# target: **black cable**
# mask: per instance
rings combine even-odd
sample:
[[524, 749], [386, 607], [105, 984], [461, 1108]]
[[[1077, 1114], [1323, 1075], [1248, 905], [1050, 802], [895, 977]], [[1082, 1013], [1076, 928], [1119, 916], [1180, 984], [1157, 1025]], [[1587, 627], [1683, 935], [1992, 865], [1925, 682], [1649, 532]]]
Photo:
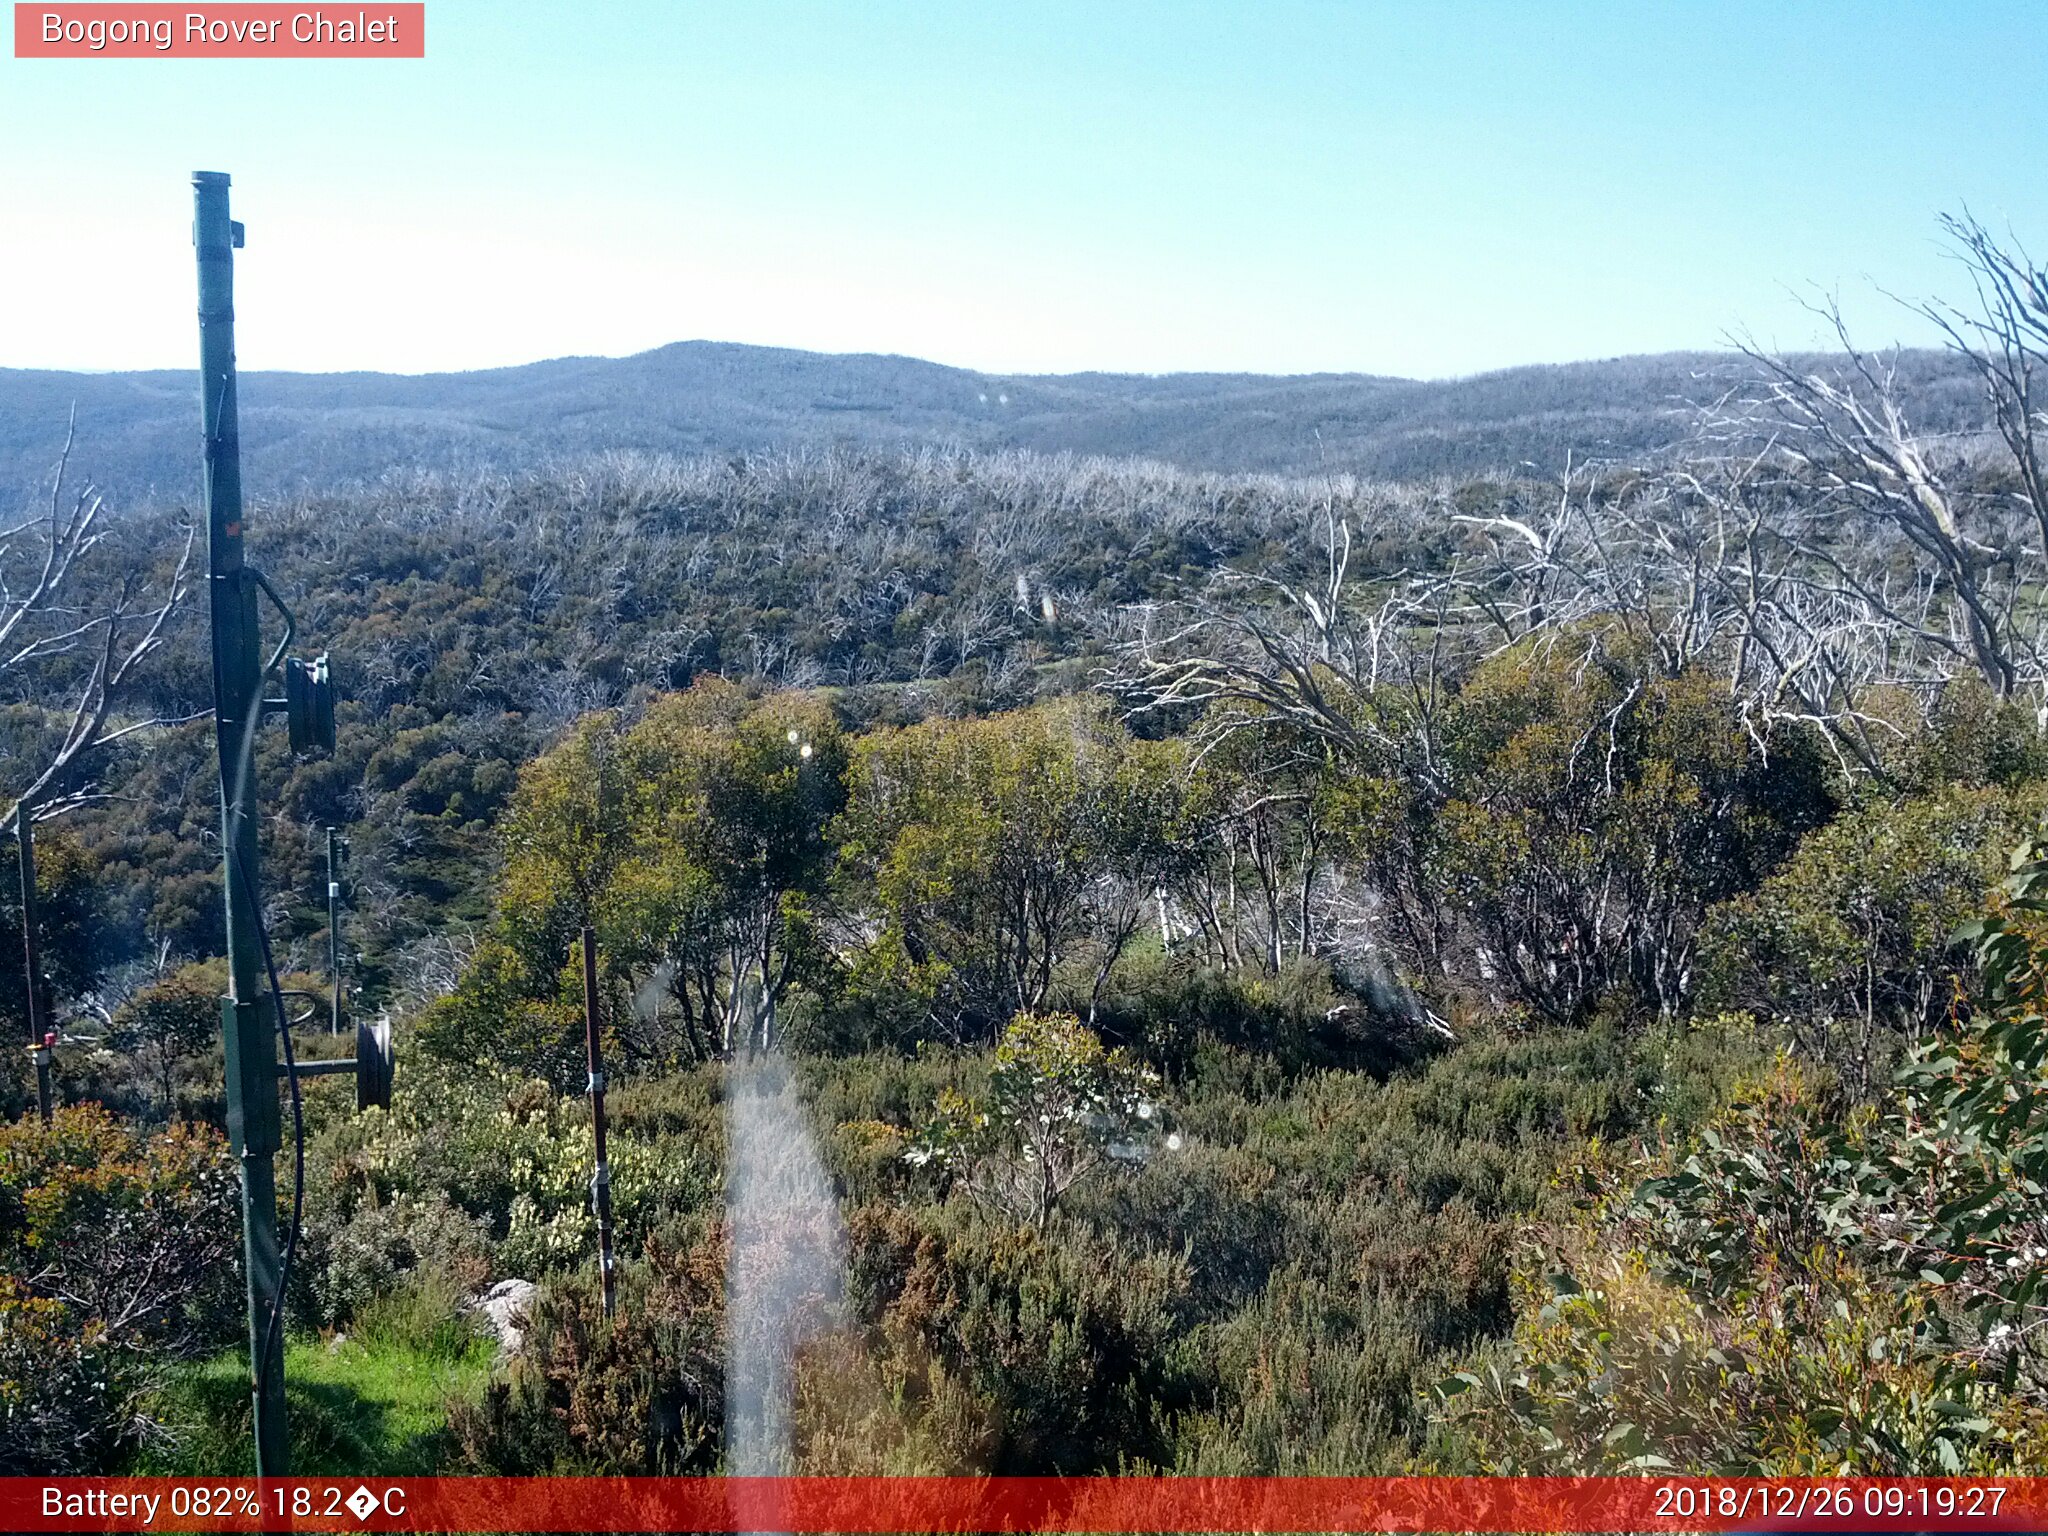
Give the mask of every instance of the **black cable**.
[[[277, 1297], [265, 1325], [259, 1360], [252, 1360], [252, 1373], [258, 1382], [266, 1380], [275, 1354], [278, 1373], [282, 1379], [282, 1343], [280, 1325], [303, 1218], [305, 1144], [302, 1097], [283, 992], [267, 930], [261, 916], [259, 892], [252, 874], [239, 852], [234, 824], [224, 825], [226, 863], [240, 883], [259, 944], [283, 1050], [294, 1121], [293, 1213], [280, 1260]], [[267, 667], [258, 678], [242, 728], [234, 787], [226, 802], [247, 817], [245, 794], [253, 771], [255, 736], [269, 706], [263, 696], [263, 683], [270, 673]], [[270, 589], [258, 571], [247, 571], [267, 593]], [[288, 644], [292, 621], [286, 610]], [[216, 670], [217, 709], [219, 676]]]
[[259, 942], [282, 1045], [292, 1107], [294, 1127], [294, 1159], [292, 1216], [280, 1262], [277, 1299], [266, 1321], [258, 1379], [262, 1381], [270, 1369], [274, 1350], [279, 1353], [280, 1374], [282, 1363], [278, 1323], [284, 1307], [303, 1215], [305, 1144], [302, 1095], [281, 985], [267, 931], [260, 914], [256, 889], [238, 849], [230, 839], [228, 854], [242, 885]]

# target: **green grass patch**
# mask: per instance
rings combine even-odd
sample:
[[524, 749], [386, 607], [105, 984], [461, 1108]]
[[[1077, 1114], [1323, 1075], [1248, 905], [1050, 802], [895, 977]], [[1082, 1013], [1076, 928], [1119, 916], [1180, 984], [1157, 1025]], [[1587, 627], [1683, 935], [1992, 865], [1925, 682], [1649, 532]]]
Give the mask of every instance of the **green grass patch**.
[[[374, 1323], [336, 1342], [309, 1337], [288, 1342], [286, 1353], [287, 1413], [293, 1475], [431, 1475], [442, 1465], [450, 1400], [479, 1401], [491, 1368], [492, 1346], [472, 1333], [445, 1325], [408, 1340]], [[179, 1369], [151, 1403], [150, 1414], [164, 1429], [164, 1436], [142, 1453], [133, 1469], [137, 1474], [176, 1476], [247, 1475], [254, 1468], [246, 1356], [239, 1350]]]

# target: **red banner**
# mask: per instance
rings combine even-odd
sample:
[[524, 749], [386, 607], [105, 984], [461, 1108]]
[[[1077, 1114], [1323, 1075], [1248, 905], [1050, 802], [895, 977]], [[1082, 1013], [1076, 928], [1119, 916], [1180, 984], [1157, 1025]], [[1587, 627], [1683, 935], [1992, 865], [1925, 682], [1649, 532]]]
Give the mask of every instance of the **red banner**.
[[1637, 1478], [589, 1478], [302, 1478], [269, 1480], [0, 1478], [0, 1527], [8, 1531], [745, 1532], [1397, 1532], [2048, 1531], [2048, 1479], [1757, 1479], [1654, 1476]]
[[374, 4], [360, 7], [243, 3], [201, 5], [16, 3], [14, 7], [14, 50], [16, 58], [424, 58], [425, 5], [421, 3]]

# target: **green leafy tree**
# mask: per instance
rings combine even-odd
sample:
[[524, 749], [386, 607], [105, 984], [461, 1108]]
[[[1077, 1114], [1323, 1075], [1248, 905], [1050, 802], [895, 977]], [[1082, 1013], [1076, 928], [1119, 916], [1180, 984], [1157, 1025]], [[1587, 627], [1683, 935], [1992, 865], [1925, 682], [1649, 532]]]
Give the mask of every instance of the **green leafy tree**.
[[184, 1064], [206, 1057], [219, 1039], [221, 1002], [226, 983], [225, 970], [218, 962], [185, 966], [137, 990], [112, 1013], [107, 1042], [116, 1049], [134, 1055], [152, 1071], [163, 1112], [169, 1116], [177, 1112], [179, 1076]]
[[[105, 960], [113, 946], [97, 860], [77, 837], [44, 825], [35, 832], [40, 949], [46, 997], [62, 1005], [88, 992], [100, 981]], [[0, 1021], [10, 1042], [26, 1039], [27, 995], [21, 956], [21, 908], [15, 842], [10, 832], [4, 836], [4, 857], [0, 857], [0, 932], [10, 937], [5, 964], [0, 962]]]
[[568, 1085], [581, 1074], [581, 928], [599, 924], [615, 881], [631, 850], [630, 776], [622, 754], [620, 723], [607, 713], [580, 720], [554, 749], [524, 766], [503, 827], [504, 868], [494, 929], [478, 947], [453, 994], [435, 1001], [422, 1018], [422, 1037], [430, 1049], [448, 1059], [490, 1062]]
[[430, 1004], [420, 1017], [419, 1032], [424, 1048], [445, 1062], [491, 1065], [534, 1075], [566, 1088], [581, 1081], [583, 1066], [580, 953], [573, 951], [552, 970], [540, 969], [546, 962], [498, 933], [480, 940], [453, 991]]
[[1710, 913], [1702, 938], [1702, 1000], [1707, 1006], [1745, 1010], [1783, 1022], [1804, 1055], [1834, 1064], [1863, 1088], [1893, 1041], [1930, 1031], [1946, 1018], [1969, 981], [1969, 955], [1953, 938], [1957, 925], [1980, 907], [2001, 866], [2003, 853], [2041, 813], [2044, 801], [2039, 787], [2029, 790], [1947, 788], [1915, 799], [1858, 806], [1805, 838], [1791, 857], [1755, 889], [1734, 896]]
[[610, 716], [590, 716], [521, 773], [504, 831], [505, 865], [494, 932], [480, 947], [455, 993], [430, 1009], [426, 1034], [437, 1051], [457, 1058], [479, 1051], [500, 1063], [568, 1081], [582, 1005], [579, 928], [593, 927], [613, 1037], [633, 1061], [699, 1060], [774, 1039], [789, 990], [826, 961], [819, 914], [834, 859], [825, 831], [844, 803], [845, 740], [826, 700], [797, 692], [757, 698], [720, 679], [656, 700], [630, 728]]
[[628, 855], [631, 840], [630, 777], [622, 755], [619, 724], [613, 716], [599, 713], [579, 721], [562, 743], [524, 768], [502, 833], [507, 858], [500, 910], [513, 941], [531, 954], [559, 955], [566, 952], [574, 928], [593, 923], [618, 871]]
[[695, 1055], [775, 1043], [780, 1010], [792, 985], [822, 959], [818, 914], [834, 858], [825, 830], [844, 805], [847, 744], [827, 701], [813, 694], [787, 693], [756, 699], [723, 680], [710, 679], [656, 702], [628, 735], [626, 747], [633, 774], [632, 849], [608, 895], [605, 930], [619, 953], [660, 977]]
[[1693, 991], [1698, 925], [1710, 903], [1748, 885], [1829, 809], [1813, 756], [1788, 739], [1768, 756], [1756, 750], [1723, 686], [1703, 671], [1667, 676], [1620, 630], [1593, 629], [1505, 653], [1482, 665], [1458, 698], [1448, 729], [1454, 786], [1434, 828], [1434, 867], [1445, 898], [1478, 941], [1480, 964], [1508, 999], [1551, 1023], [1578, 1023], [1617, 992], [1669, 1014]]
[[956, 1172], [974, 1197], [1044, 1228], [1065, 1194], [1108, 1169], [1118, 1157], [1135, 1160], [1144, 1154], [1143, 1140], [1160, 1127], [1157, 1075], [1122, 1051], [1111, 1051], [1073, 1015], [1023, 1013], [1009, 1025], [995, 1051], [985, 1098], [976, 1101], [950, 1089], [940, 1095], [937, 1116], [904, 1157], [917, 1166], [936, 1165]]
[[1097, 700], [1075, 699], [980, 719], [931, 721], [864, 737], [853, 752], [850, 801], [840, 829], [846, 873], [856, 899], [868, 897], [881, 930], [868, 959], [878, 986], [903, 989], [926, 1002], [926, 1023], [955, 1038], [987, 1037], [1004, 1019], [1047, 1004], [1062, 962], [1087, 952], [1091, 1007], [1178, 854], [1177, 747], [1135, 740]]

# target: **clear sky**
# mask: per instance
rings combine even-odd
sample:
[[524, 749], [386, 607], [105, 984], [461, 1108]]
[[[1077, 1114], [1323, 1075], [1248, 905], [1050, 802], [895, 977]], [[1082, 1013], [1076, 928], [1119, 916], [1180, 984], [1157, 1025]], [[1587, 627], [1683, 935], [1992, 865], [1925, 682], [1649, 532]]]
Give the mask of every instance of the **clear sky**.
[[229, 170], [250, 239], [240, 267], [240, 351], [245, 367], [429, 371], [638, 350], [685, 338], [908, 354], [991, 371], [1348, 370], [1440, 377], [1521, 363], [1717, 345], [1733, 329], [1791, 347], [1815, 336], [1792, 293], [1836, 286], [1864, 337], [1925, 339], [1872, 285], [1916, 296], [1955, 290], [1933, 221], [1961, 204], [2048, 251], [2048, 0], [1905, 2], [1286, 0], [926, 0], [429, 1], [425, 61], [0, 61], [0, 367], [191, 367], [195, 361], [188, 172]]

